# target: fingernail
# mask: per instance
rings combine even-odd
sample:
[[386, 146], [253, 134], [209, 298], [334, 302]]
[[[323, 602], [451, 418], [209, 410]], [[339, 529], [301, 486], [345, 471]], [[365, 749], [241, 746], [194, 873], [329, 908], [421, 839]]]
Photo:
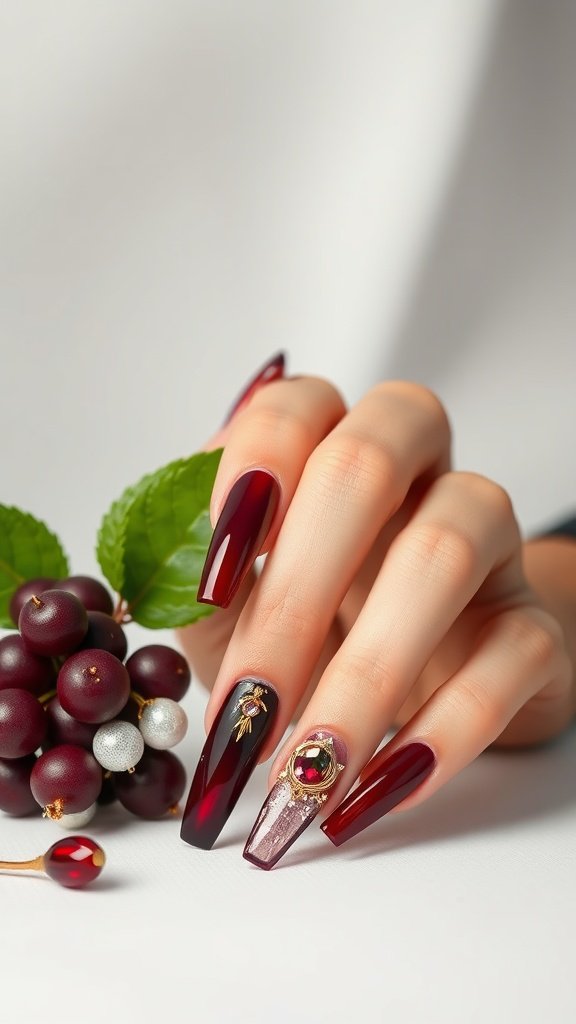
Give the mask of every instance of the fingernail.
[[278, 696], [267, 682], [258, 678], [246, 677], [237, 683], [224, 702], [211, 728], [200, 757], [188, 796], [181, 827], [181, 838], [191, 845], [205, 849], [212, 847], [236, 804], [257, 762], [258, 756], [274, 724], [278, 706]]
[[335, 846], [340, 846], [372, 824], [412, 793], [431, 773], [436, 763], [435, 756], [430, 747], [422, 743], [411, 743], [397, 750], [380, 764], [359, 785], [333, 812], [320, 827]]
[[285, 366], [285, 357], [283, 352], [279, 352], [266, 362], [257, 373], [246, 385], [240, 393], [228, 413], [222, 425], [226, 426], [230, 421], [243, 403], [247, 401], [261, 386], [272, 381], [283, 377]]
[[214, 529], [203, 570], [197, 597], [198, 602], [227, 607], [253, 564], [267, 535], [279, 502], [280, 489], [276, 478], [266, 470], [257, 469], [244, 473], [232, 487]]
[[267, 871], [275, 865], [314, 819], [346, 764], [346, 747], [336, 736], [326, 731], [316, 731], [294, 749], [285, 768], [280, 774], [262, 807], [246, 843], [243, 855], [246, 860]]

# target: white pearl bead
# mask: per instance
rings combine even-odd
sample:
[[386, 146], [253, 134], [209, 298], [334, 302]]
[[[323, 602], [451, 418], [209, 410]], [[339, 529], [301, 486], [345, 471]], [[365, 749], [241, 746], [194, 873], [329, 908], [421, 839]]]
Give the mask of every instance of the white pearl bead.
[[161, 750], [168, 749], [174, 746], [184, 738], [188, 725], [187, 715], [178, 703], [172, 699], [160, 697], [155, 699], [144, 707], [142, 713], [139, 724], [140, 731], [147, 745], [155, 749]]
[[96, 801], [85, 810], [75, 813], [63, 814], [61, 818], [55, 822], [62, 828], [67, 829], [75, 829], [80, 828], [86, 825], [94, 818], [98, 806]]
[[126, 771], [134, 767], [142, 757], [144, 750], [144, 740], [139, 730], [129, 722], [116, 720], [101, 725], [93, 739], [93, 752], [96, 759], [106, 770], [117, 772]]

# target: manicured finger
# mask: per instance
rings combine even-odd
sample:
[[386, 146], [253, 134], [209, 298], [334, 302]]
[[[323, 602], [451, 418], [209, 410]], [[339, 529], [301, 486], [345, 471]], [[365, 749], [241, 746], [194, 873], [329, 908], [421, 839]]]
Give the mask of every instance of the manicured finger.
[[[255, 573], [251, 570], [244, 578], [228, 608], [219, 615], [212, 615], [176, 632], [178, 642], [182, 647], [197, 679], [210, 690], [214, 682], [225, 650], [235, 627], [239, 615], [256, 579]], [[250, 402], [256, 392], [272, 381], [283, 378], [285, 366], [284, 353], [279, 352], [269, 359], [241, 389], [223, 423], [203, 446], [202, 451], [212, 451], [225, 446], [230, 436], [232, 420], [236, 414]]]
[[499, 736], [519, 709], [537, 695], [555, 708], [567, 708], [566, 696], [570, 691], [571, 670], [560, 629], [555, 620], [540, 608], [528, 605], [503, 612], [489, 621], [480, 634], [476, 650], [458, 672], [438, 689], [414, 717], [386, 747], [366, 766], [358, 786], [331, 814], [321, 827], [330, 840], [338, 846], [352, 838], [393, 809], [407, 809], [425, 800], [466, 766]]
[[217, 474], [212, 496], [211, 515], [215, 525], [198, 592], [198, 601], [225, 607], [229, 605], [242, 581], [258, 555], [270, 550], [292, 498], [307, 460], [313, 450], [344, 414], [344, 404], [338, 392], [327, 382], [319, 378], [303, 377], [289, 381], [276, 381], [257, 391], [246, 407], [239, 409], [234, 418]]

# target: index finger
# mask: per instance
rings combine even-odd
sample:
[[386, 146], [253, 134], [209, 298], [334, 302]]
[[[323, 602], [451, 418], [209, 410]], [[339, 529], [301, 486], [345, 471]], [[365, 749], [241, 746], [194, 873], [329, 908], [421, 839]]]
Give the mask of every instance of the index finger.
[[257, 556], [271, 549], [310, 454], [346, 413], [344, 402], [336, 388], [322, 378], [301, 377], [294, 380], [281, 380], [270, 383], [253, 397], [249, 405], [236, 414], [233, 426], [229, 431], [214, 485], [211, 506], [211, 521], [216, 524], [207, 555], [198, 593], [198, 601], [224, 607], [229, 605]]

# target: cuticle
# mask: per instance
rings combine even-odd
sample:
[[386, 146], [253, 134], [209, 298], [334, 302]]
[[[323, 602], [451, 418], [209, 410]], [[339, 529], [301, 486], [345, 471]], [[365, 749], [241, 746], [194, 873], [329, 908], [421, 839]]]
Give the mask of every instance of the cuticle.
[[265, 473], [273, 479], [278, 487], [279, 495], [279, 506], [282, 498], [282, 488], [277, 474], [266, 467], [261, 465], [254, 465], [244, 469], [236, 476], [228, 488], [224, 496], [216, 513], [216, 521], [214, 530], [228, 499], [234, 487], [244, 476], [256, 471]]

